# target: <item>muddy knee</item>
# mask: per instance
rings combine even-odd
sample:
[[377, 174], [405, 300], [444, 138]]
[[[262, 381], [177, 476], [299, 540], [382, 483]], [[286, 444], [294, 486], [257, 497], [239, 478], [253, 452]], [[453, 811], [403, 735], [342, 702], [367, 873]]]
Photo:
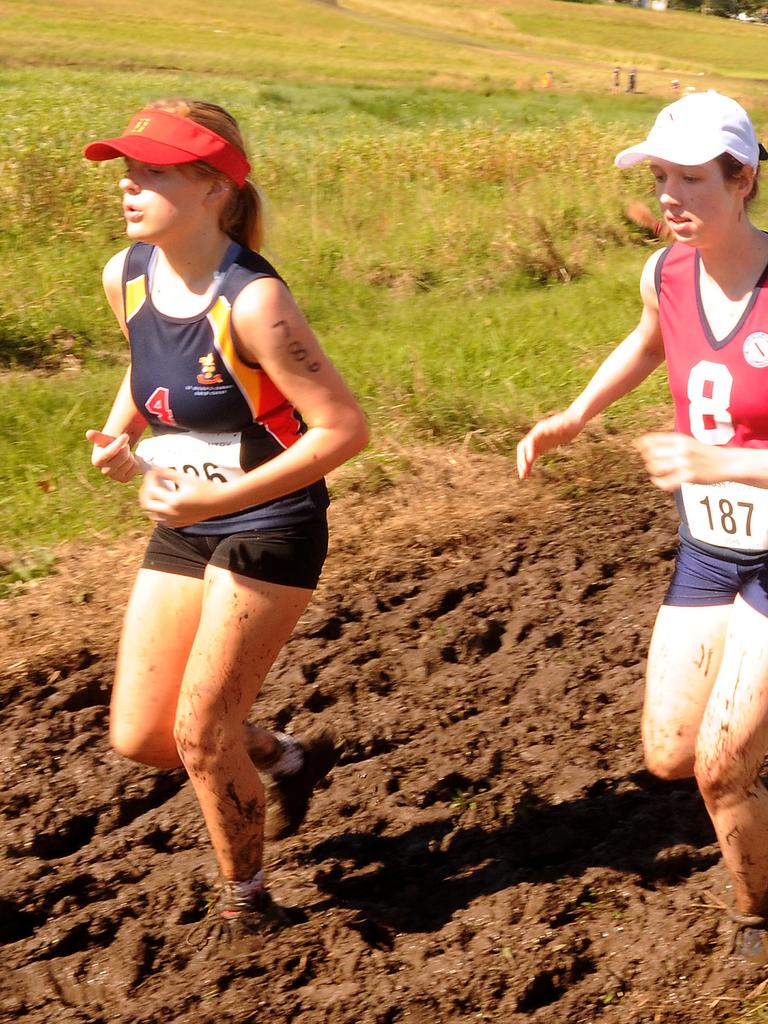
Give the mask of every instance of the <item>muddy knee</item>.
[[744, 758], [733, 756], [712, 758], [701, 752], [697, 752], [695, 767], [695, 776], [700, 791], [708, 807], [726, 807], [730, 804], [740, 802], [757, 784], [759, 777], [759, 767], [747, 762]]
[[201, 718], [185, 716], [176, 721], [173, 737], [178, 757], [190, 776], [201, 777], [217, 771], [227, 757], [229, 744], [228, 739], [220, 723], [208, 722], [205, 717]]

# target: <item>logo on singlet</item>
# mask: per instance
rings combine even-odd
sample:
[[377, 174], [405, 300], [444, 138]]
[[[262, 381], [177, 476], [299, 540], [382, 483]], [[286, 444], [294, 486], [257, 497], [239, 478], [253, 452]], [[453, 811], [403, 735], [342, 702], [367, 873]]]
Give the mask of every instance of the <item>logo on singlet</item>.
[[200, 357], [198, 361], [201, 367], [201, 371], [196, 378], [198, 383], [202, 385], [213, 385], [222, 383], [223, 379], [216, 369], [214, 354], [211, 352], [204, 356]]
[[750, 334], [745, 340], [743, 344], [743, 354], [747, 363], [753, 367], [758, 368], [763, 368], [768, 367], [768, 333], [758, 331]]

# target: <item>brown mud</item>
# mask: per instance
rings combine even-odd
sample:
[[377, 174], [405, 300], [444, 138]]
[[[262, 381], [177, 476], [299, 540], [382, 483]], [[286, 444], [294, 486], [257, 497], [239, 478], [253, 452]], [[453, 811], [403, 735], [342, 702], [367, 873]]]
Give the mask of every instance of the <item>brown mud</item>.
[[298, 733], [319, 723], [332, 725], [344, 741], [344, 754], [298, 835], [268, 848], [267, 875], [277, 901], [302, 911], [298, 924], [265, 941], [257, 956], [234, 961], [189, 943], [216, 874], [193, 794], [181, 773], [147, 770], [119, 759], [107, 746], [108, 698], [122, 607], [143, 546], [141, 538], [65, 551], [54, 575], [18, 597], [0, 602], [0, 695], [3, 705], [0, 882], [0, 1021], [49, 1022], [235, 1022], [377, 1024], [483, 1021], [583, 1024], [708, 1024], [729, 1019], [766, 973], [728, 954], [729, 926], [714, 903], [730, 896], [711, 826], [693, 784], [655, 781], [644, 771], [637, 732], [647, 640], [672, 564], [676, 525], [670, 499], [652, 489], [624, 446], [596, 437], [525, 487], [516, 483], [507, 459], [433, 449], [410, 454], [412, 470], [376, 495], [351, 491], [333, 504], [334, 541], [327, 573], [314, 602], [269, 678], [253, 718]]

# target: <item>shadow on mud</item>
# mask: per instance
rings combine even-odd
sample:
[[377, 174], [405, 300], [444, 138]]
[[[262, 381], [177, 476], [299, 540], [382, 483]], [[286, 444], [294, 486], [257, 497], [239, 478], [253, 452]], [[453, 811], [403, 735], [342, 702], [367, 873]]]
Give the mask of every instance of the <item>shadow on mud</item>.
[[606, 867], [630, 876], [640, 886], [650, 890], [677, 883], [719, 861], [713, 829], [693, 780], [667, 784], [642, 771], [621, 779], [599, 781], [580, 798], [549, 805], [529, 786], [501, 823], [464, 825], [452, 818], [421, 824], [395, 836], [348, 832], [317, 844], [308, 855], [319, 865], [315, 883], [337, 903], [361, 912], [360, 927], [371, 929], [370, 944], [387, 947], [389, 931], [424, 932], [440, 930], [456, 911], [466, 907], [479, 897], [527, 883], [547, 883], [577, 877], [592, 867]]

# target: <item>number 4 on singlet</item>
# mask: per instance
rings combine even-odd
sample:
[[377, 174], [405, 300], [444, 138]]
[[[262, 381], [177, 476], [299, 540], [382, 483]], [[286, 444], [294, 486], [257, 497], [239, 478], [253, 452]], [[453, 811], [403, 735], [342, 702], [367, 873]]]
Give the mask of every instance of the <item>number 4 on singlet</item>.
[[175, 420], [169, 402], [169, 389], [166, 387], [157, 387], [146, 401], [145, 406], [150, 413], [158, 418], [163, 422], [170, 425], [175, 425]]
[[733, 381], [732, 375], [725, 365], [702, 360], [691, 369], [688, 381], [689, 416], [691, 435], [702, 443], [713, 445], [725, 445], [734, 437], [735, 431], [731, 415], [729, 411]]

